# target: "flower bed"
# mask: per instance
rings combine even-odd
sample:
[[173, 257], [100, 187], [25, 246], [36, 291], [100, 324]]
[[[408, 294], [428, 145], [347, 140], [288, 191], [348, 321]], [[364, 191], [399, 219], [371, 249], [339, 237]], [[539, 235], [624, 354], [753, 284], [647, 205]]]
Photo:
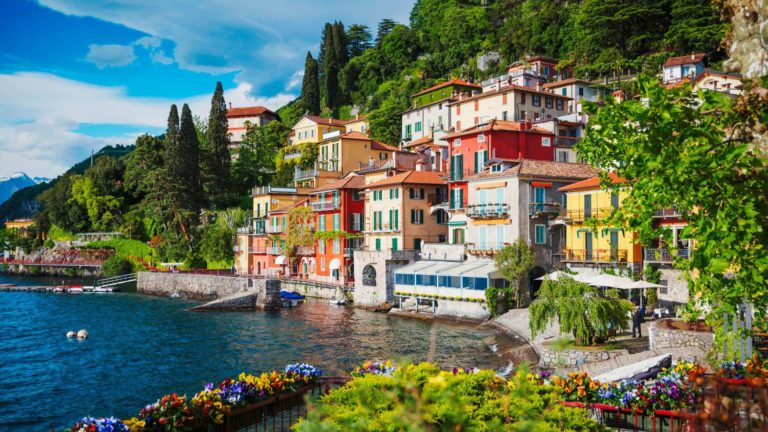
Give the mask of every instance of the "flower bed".
[[226, 417], [233, 409], [243, 407], [287, 394], [318, 382], [323, 373], [317, 368], [307, 364], [288, 364], [282, 372], [276, 371], [254, 375], [242, 373], [236, 379], [228, 378], [216, 385], [212, 383], [207, 384], [204, 389], [194, 395], [191, 399], [174, 393], [166, 395], [141, 409], [138, 416], [122, 421], [116, 418], [98, 419], [86, 417], [78, 421], [68, 430], [72, 432], [140, 432], [207, 430], [224, 423]]

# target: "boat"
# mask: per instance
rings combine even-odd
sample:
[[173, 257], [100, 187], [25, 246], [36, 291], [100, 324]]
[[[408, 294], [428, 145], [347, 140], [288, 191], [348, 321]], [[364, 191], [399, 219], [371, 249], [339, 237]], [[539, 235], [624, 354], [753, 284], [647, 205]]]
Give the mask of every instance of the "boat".
[[93, 288], [93, 292], [96, 293], [111, 293], [115, 290], [111, 287], [98, 287], [98, 286]]
[[84, 292], [83, 285], [60, 285], [53, 288], [53, 293], [64, 293], [79, 294]]
[[306, 296], [293, 292], [292, 292], [285, 290], [280, 290], [280, 295], [283, 299], [288, 300], [304, 300]]
[[66, 292], [70, 294], [79, 294], [84, 293], [84, 290], [82, 286], [73, 286], [66, 289]]
[[328, 301], [330, 302], [329, 303], [333, 305], [343, 305], [347, 303], [347, 299], [332, 299]]

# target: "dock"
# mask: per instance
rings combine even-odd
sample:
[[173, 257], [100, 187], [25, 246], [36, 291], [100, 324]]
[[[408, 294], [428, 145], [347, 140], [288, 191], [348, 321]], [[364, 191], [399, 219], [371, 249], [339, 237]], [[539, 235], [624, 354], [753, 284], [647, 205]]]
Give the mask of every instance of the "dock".
[[[23, 286], [8, 284], [4, 285], [0, 285], [0, 292], [27, 292], [50, 293], [54, 293], [55, 286]], [[89, 286], [83, 286], [82, 289], [83, 289], [82, 293], [110, 293], [120, 291], [120, 288], [109, 288]], [[66, 292], [59, 292], [62, 294], [69, 294]]]

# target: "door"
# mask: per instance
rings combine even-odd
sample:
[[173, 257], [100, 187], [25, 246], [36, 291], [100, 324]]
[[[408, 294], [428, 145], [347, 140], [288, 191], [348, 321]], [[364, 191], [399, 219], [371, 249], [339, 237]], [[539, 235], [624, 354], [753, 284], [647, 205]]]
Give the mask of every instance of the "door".
[[616, 231], [611, 231], [610, 234], [610, 255], [611, 261], [617, 261], [618, 259], [618, 232]]
[[261, 261], [258, 261], [257, 264], [257, 274], [260, 275], [261, 273]]
[[590, 232], [586, 232], [585, 235], [585, 261], [591, 261], [592, 259], [593, 254], [592, 247], [592, 233]]
[[414, 240], [414, 249], [419, 251], [421, 250], [422, 240], [418, 238], [417, 238], [415, 239]]
[[589, 194], [585, 195], [584, 196], [584, 219], [588, 219], [591, 218], [591, 212], [592, 208], [591, 201], [592, 196]]
[[464, 229], [456, 229], [454, 230], [453, 231], [453, 244], [464, 244]]

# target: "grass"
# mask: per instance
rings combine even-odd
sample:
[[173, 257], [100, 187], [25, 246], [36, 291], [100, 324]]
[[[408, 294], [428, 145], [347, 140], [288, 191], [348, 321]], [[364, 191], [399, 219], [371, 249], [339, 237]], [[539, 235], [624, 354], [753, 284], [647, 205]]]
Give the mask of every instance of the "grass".
[[115, 255], [119, 257], [129, 259], [132, 257], [137, 257], [148, 263], [152, 262], [155, 255], [154, 249], [142, 241], [129, 239], [115, 239], [111, 240], [90, 242], [87, 247], [94, 248], [115, 249]]
[[207, 262], [207, 269], [212, 270], [228, 270], [230, 269], [232, 265], [232, 261], [223, 260], [221, 261], [217, 261]]

